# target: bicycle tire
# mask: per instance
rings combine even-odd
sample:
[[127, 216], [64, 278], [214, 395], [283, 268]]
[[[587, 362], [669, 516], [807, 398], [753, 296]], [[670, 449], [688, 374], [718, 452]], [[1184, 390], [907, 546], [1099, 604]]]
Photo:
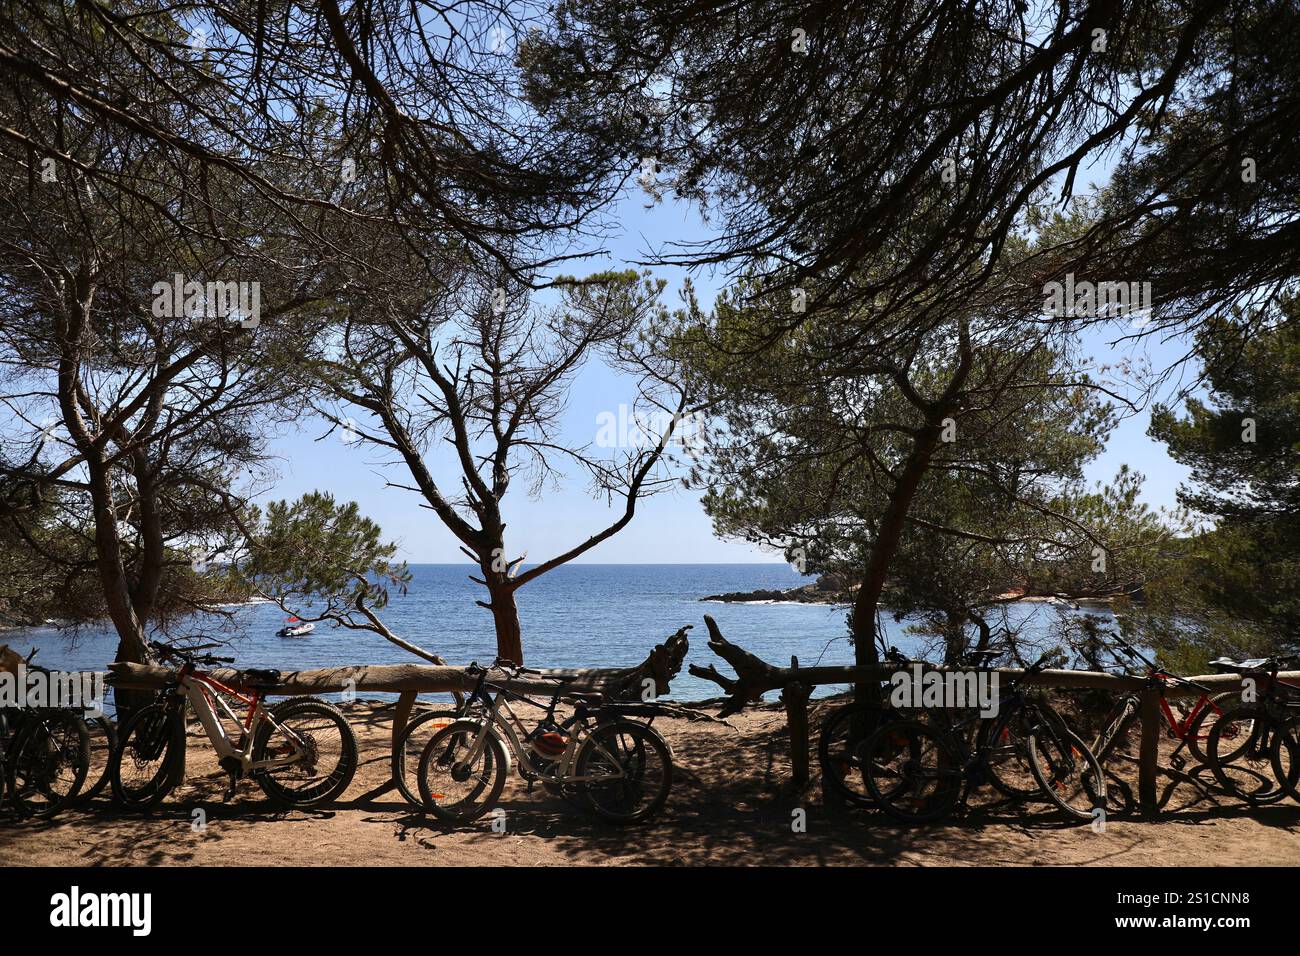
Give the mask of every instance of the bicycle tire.
[[[108, 786], [113, 753], [117, 747], [117, 730], [113, 720], [101, 714], [86, 723], [90, 732], [89, 757], [90, 770], [86, 780], [94, 779], [90, 786], [84, 786], [77, 799], [83, 803], [94, 799]], [[102, 770], [94, 774], [95, 754], [98, 749], [105, 752]], [[97, 747], [95, 741], [97, 732], [103, 741], [102, 747]]]
[[[110, 760], [109, 779], [115, 801], [128, 809], [147, 810], [158, 805], [180, 782], [184, 774], [186, 739], [184, 712], [173, 703], [155, 702], [135, 711], [120, 729], [119, 743]], [[158, 767], [141, 786], [129, 785], [123, 778], [124, 762], [129, 759], [139, 768], [138, 760], [157, 761]]]
[[[20, 816], [47, 820], [75, 801], [86, 778], [88, 767], [89, 736], [84, 720], [77, 714], [65, 709], [29, 713], [13, 738], [7, 759], [9, 800]], [[65, 776], [62, 769], [68, 770], [71, 775]]]
[[1026, 735], [1023, 728], [1023, 710], [1017, 708], [993, 719], [981, 721], [976, 737], [976, 745], [985, 777], [994, 789], [1006, 797], [1021, 802], [1032, 799], [1038, 794], [1038, 786], [1032, 775], [1032, 769], [1029, 765]]
[[851, 806], [863, 808], [873, 806], [874, 802], [866, 788], [856, 750], [882, 723], [899, 719], [896, 711], [869, 706], [861, 701], [838, 707], [823, 725], [818, 742], [818, 760], [822, 775], [823, 792], [838, 798]]
[[1078, 735], [1064, 726], [1053, 727], [1043, 724], [1030, 733], [1028, 742], [1030, 765], [1044, 795], [1070, 818], [1090, 821], [1096, 817], [1096, 810], [1106, 808], [1106, 782], [1100, 765], [1091, 749]]
[[[594, 784], [588, 780], [579, 783], [579, 792], [587, 806], [602, 819], [622, 825], [645, 822], [657, 814], [666, 802], [672, 787], [674, 772], [672, 751], [666, 740], [650, 726], [630, 720], [616, 720], [598, 724], [583, 741], [575, 759], [575, 772], [578, 777], [594, 776], [602, 762], [607, 766], [611, 758], [616, 761], [623, 776], [613, 783], [617, 786]], [[648, 802], [638, 803], [636, 809], [617, 809], [618, 795], [626, 798], [641, 790], [640, 784], [652, 762], [652, 752], [663, 767], [660, 778], [652, 784], [653, 789]]]
[[[935, 821], [948, 815], [961, 800], [965, 777], [958, 749], [947, 734], [919, 721], [903, 720], [886, 724], [877, 729], [860, 748], [865, 782], [875, 804], [890, 816], [904, 823], [914, 824]], [[924, 766], [929, 761], [934, 767]]]
[[[257, 770], [253, 775], [256, 782], [271, 800], [281, 805], [302, 808], [318, 806], [336, 800], [351, 784], [359, 763], [359, 751], [355, 734], [343, 713], [334, 705], [316, 698], [300, 697], [285, 701], [270, 710], [270, 716], [282, 726], [302, 717], [314, 717], [339, 734], [339, 750], [337, 762], [321, 780], [314, 775], [303, 780], [305, 786], [299, 788], [286, 785], [296, 773], [315, 771], [313, 756], [319, 756], [319, 751], [314, 749], [300, 761], [278, 768]], [[255, 762], [268, 759], [273, 736], [281, 730], [269, 720], [259, 726], [252, 750], [252, 758]], [[292, 728], [296, 735], [313, 745], [319, 732], [299, 727]], [[291, 740], [282, 745], [292, 749], [295, 745]]]
[[391, 759], [392, 778], [403, 798], [416, 808], [424, 808], [418, 792], [418, 779], [408, 780], [408, 766], [413, 765], [418, 774], [419, 760], [427, 741], [420, 742], [415, 753], [410, 752], [411, 741], [417, 731], [432, 722], [435, 726], [427, 729], [436, 732], [462, 716], [457, 710], [434, 710], [422, 712], [409, 721], [394, 744]]
[[[1277, 780], [1271, 760], [1272, 738], [1262, 739], [1274, 729], [1285, 733], [1285, 729], [1276, 725], [1264, 705], [1257, 703], [1239, 705], [1223, 715], [1211, 730], [1205, 747], [1214, 776], [1225, 792], [1253, 806], [1269, 805], [1283, 799], [1288, 794], [1288, 780]], [[1241, 749], [1236, 759], [1230, 761], [1220, 757], [1223, 730], [1237, 722], [1250, 721], [1250, 731], [1246, 747]], [[1292, 778], [1300, 776], [1300, 766], [1294, 766], [1291, 774]], [[1290, 785], [1295, 786], [1295, 779], [1290, 779]]]
[[[1240, 695], [1234, 692], [1227, 692], [1211, 697], [1210, 705], [1203, 708], [1187, 731], [1186, 740], [1188, 749], [1200, 764], [1210, 767], [1210, 760], [1205, 748], [1214, 725], [1231, 709], [1230, 705], [1240, 702]], [[1230, 762], [1240, 756], [1249, 744], [1250, 726], [1238, 726], [1230, 728], [1241, 742], [1238, 747], [1220, 756]]]
[[1300, 775], [1295, 768], [1300, 765], [1300, 738], [1295, 724], [1285, 727], [1280, 727], [1274, 735], [1270, 758], [1275, 777], [1294, 801], [1300, 802]]
[[[456, 721], [436, 733], [426, 746], [419, 763], [418, 780], [423, 807], [443, 822], [455, 824], [468, 823], [488, 812], [496, 803], [504, 787], [509, 766], [509, 758], [504, 744], [491, 726], [482, 722], [465, 719]], [[460, 750], [468, 750], [481, 732], [488, 736], [480, 756], [483, 770], [477, 773], [454, 759]], [[467, 783], [472, 775], [475, 780], [468, 793], [456, 800], [449, 800], [447, 794], [450, 790], [447, 783]], [[436, 769], [438, 776], [438, 790], [433, 789], [432, 778]], [[460, 778], [462, 770], [468, 775]]]

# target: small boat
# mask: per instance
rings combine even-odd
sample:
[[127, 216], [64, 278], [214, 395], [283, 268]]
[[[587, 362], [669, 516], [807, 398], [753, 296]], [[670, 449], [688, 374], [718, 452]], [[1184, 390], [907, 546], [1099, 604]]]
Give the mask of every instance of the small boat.
[[294, 618], [284, 627], [277, 632], [277, 636], [282, 637], [301, 637], [310, 634], [314, 629], [314, 623], [310, 622], [303, 622]]

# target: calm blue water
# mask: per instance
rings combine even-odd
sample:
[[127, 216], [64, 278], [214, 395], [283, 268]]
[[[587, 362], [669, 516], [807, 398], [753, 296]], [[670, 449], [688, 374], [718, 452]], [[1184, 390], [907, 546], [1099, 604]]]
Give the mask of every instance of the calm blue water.
[[[701, 603], [699, 597], [726, 592], [793, 587], [808, 582], [787, 565], [564, 565], [522, 588], [518, 596], [527, 664], [540, 667], [617, 666], [639, 663], [651, 648], [684, 624], [694, 624], [687, 663], [716, 664], [725, 675], [730, 668], [708, 650], [704, 613], [717, 619], [724, 635], [773, 664], [786, 664], [796, 654], [802, 665], [852, 663], [852, 649], [846, 638], [846, 608], [820, 605]], [[467, 575], [477, 570], [469, 565], [415, 565], [408, 594], [394, 597], [382, 617], [394, 632], [455, 664], [495, 659], [495, 641], [489, 612], [473, 604], [485, 594]], [[376, 635], [318, 624], [312, 636], [296, 639], [275, 637], [286, 616], [272, 604], [259, 604], [235, 608], [228, 653], [243, 666], [278, 667], [285, 670], [352, 664], [410, 662], [416, 659]], [[113, 656], [118, 638], [108, 629], [84, 629], [75, 637], [52, 628], [7, 631], [0, 639], [24, 654], [38, 646], [37, 662], [49, 668], [102, 670]], [[691, 677], [684, 669], [672, 686], [674, 699], [696, 700], [720, 695], [717, 685]], [[919, 641], [886, 615], [890, 641], [905, 651], [914, 650]], [[1054, 613], [1042, 604], [1013, 607], [1013, 617], [1049, 621]], [[838, 690], [824, 685], [818, 695]]]

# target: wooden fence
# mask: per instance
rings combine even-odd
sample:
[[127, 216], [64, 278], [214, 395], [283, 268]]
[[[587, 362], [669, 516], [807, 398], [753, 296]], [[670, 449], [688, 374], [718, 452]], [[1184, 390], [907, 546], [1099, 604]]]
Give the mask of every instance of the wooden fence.
[[[832, 666], [800, 667], [794, 658], [789, 668], [771, 665], [723, 638], [712, 617], [706, 616], [710, 649], [735, 669], [736, 678], [723, 676], [713, 667], [690, 666], [690, 673], [718, 684], [728, 694], [721, 715], [735, 713], [772, 690], [781, 690], [787, 716], [794, 783], [801, 788], [809, 780], [809, 737], [808, 704], [812, 686], [828, 684], [849, 684], [886, 680], [897, 670], [892, 666]], [[419, 693], [461, 693], [471, 690], [477, 678], [460, 667], [402, 664], [398, 665], [364, 665], [285, 672], [273, 695], [318, 694], [345, 691], [399, 693], [393, 728], [394, 744], [406, 725]], [[1163, 724], [1159, 701], [1196, 695], [1201, 692], [1175, 683], [1153, 688], [1142, 678], [1076, 670], [1045, 670], [1025, 680], [1027, 685], [1065, 689], [1093, 689], [1140, 696], [1139, 802], [1145, 814], [1157, 813], [1158, 744]], [[503, 682], [509, 689], [524, 693], [554, 694], [558, 680], [566, 690], [604, 693], [615, 699], [639, 697], [646, 678], [654, 679], [658, 694], [666, 693], [687, 652], [685, 628], [659, 646], [636, 668], [604, 669], [545, 669], [534, 677]], [[159, 689], [175, 677], [169, 668], [130, 664], [112, 664], [110, 683], [123, 689]], [[1215, 691], [1239, 691], [1242, 679], [1236, 674], [1215, 674], [1190, 678]], [[218, 669], [209, 672], [220, 682], [237, 681], [238, 670]], [[1008, 679], [1024, 674], [1020, 669], [998, 668], [999, 675]], [[1286, 672], [1279, 677], [1300, 682], [1300, 672]], [[926, 667], [941, 672], [952, 669]]]
[[[267, 691], [272, 695], [307, 695], [348, 691], [398, 693], [399, 697], [394, 718], [392, 741], [396, 744], [409, 719], [419, 694], [441, 693], [462, 694], [472, 690], [478, 677], [459, 667], [421, 664], [363, 665], [290, 671], [282, 669], [281, 681]], [[689, 648], [687, 626], [657, 645], [642, 663], [632, 668], [538, 669], [527, 678], [497, 682], [518, 693], [553, 694], [558, 683], [568, 690], [603, 694], [612, 699], [640, 699], [651, 681], [658, 696], [668, 693], [670, 682], [679, 672]], [[109, 681], [114, 687], [129, 690], [158, 690], [175, 680], [175, 670], [166, 667], [125, 663], [109, 664]], [[240, 672], [230, 667], [205, 671], [216, 680], [229, 685], [239, 682]]]
[[[809, 776], [808, 703], [812, 687], [825, 684], [854, 684], [888, 680], [899, 668], [893, 665], [800, 667], [794, 658], [790, 667], [773, 666], [725, 639], [712, 618], [706, 615], [710, 649], [735, 669], [736, 678], [728, 678], [712, 667], [689, 666], [690, 674], [717, 683], [729, 696], [721, 714], [734, 713], [771, 690], [781, 690], [786, 709], [794, 784], [804, 786]], [[1159, 700], [1196, 696], [1202, 692], [1178, 683], [1153, 686], [1144, 678], [1077, 670], [1055, 669], [1042, 671], [1026, 679], [1024, 685], [1064, 689], [1096, 689], [1119, 694], [1137, 694], [1140, 699], [1139, 803], [1144, 814], [1157, 814], [1158, 745], [1163, 726]], [[1238, 674], [1214, 674], [1189, 678], [1215, 692], [1240, 691], [1242, 679]], [[1000, 678], [1015, 678], [1025, 673], [1021, 669], [997, 668]], [[1300, 682], [1300, 672], [1283, 672], [1278, 678]], [[947, 672], [954, 669], [926, 666], [927, 671]]]

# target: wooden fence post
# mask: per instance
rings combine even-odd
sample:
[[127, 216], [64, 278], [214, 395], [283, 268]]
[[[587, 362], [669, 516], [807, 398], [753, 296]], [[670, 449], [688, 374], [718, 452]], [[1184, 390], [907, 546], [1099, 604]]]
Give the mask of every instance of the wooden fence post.
[[[793, 781], [796, 787], [801, 788], [809, 781], [809, 734], [807, 704], [810, 694], [810, 685], [798, 680], [787, 683], [782, 692], [782, 699], [785, 705], [789, 735]], [[798, 666], [797, 658], [792, 657], [791, 670], [797, 670]]]
[[1159, 688], [1148, 688], [1141, 692], [1140, 716], [1141, 720], [1141, 737], [1139, 759], [1139, 804], [1144, 815], [1153, 816], [1157, 814], [1157, 786], [1160, 731], [1160, 715], [1159, 704], [1161, 697]]
[[408, 722], [417, 698], [417, 691], [402, 691], [395, 709], [392, 730], [392, 746], [395, 754], [400, 737]]

